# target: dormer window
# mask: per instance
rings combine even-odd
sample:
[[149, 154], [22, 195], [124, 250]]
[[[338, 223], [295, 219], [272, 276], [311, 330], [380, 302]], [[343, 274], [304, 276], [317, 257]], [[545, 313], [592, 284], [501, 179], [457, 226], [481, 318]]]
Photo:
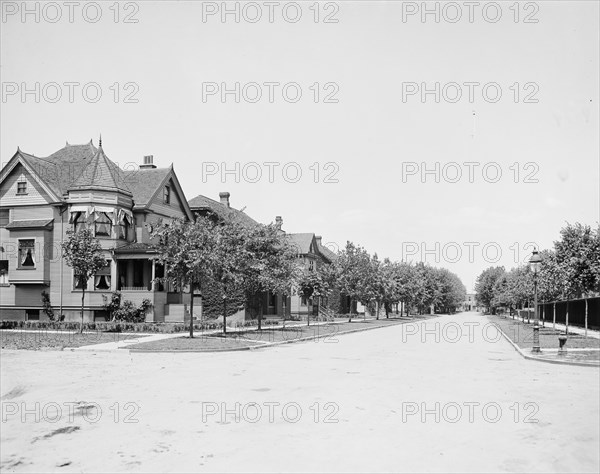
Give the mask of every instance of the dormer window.
[[164, 203], [166, 204], [170, 204], [170, 192], [171, 194], [170, 188], [169, 186], [165, 186], [164, 189]]
[[19, 195], [23, 195], [27, 194], [27, 182], [25, 181], [21, 181], [17, 183], [17, 194]]

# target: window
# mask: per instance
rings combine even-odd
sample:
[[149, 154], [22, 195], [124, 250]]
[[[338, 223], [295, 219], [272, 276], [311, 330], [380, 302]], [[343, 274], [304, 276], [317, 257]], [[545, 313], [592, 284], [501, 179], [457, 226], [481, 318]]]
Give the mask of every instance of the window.
[[130, 224], [129, 219], [127, 215], [123, 215], [123, 216], [120, 223], [117, 227], [118, 239], [128, 240], [129, 228]]
[[95, 274], [94, 279], [94, 289], [100, 291], [106, 291], [110, 290], [111, 286], [111, 261], [107, 260], [108, 265], [104, 267]]
[[9, 209], [1, 209], [0, 212], [0, 227], [5, 227], [9, 222]]
[[95, 236], [111, 236], [112, 228], [112, 220], [106, 212], [97, 212], [95, 220]]
[[164, 189], [164, 203], [169, 204], [170, 202], [170, 188], [169, 186], [165, 186]]
[[23, 181], [17, 183], [17, 194], [27, 194], [27, 182]]
[[19, 240], [18, 257], [19, 268], [35, 268], [35, 240], [31, 239], [27, 239], [25, 240]]
[[87, 281], [82, 281], [80, 277], [78, 275], [74, 275], [73, 280], [74, 283], [73, 288], [76, 290], [83, 290], [85, 285], [85, 289], [87, 289]]
[[74, 230], [75, 232], [79, 232], [87, 227], [86, 216], [83, 212], [73, 212], [71, 218], [71, 223], [73, 224]]
[[308, 298], [304, 296], [302, 296], [301, 301], [301, 306], [307, 306], [308, 304]]
[[0, 260], [0, 285], [7, 285], [9, 284], [8, 279], [8, 270], [9, 266], [8, 264], [8, 260]]
[[314, 262], [313, 260], [309, 260], [309, 271], [313, 271], [314, 269]]

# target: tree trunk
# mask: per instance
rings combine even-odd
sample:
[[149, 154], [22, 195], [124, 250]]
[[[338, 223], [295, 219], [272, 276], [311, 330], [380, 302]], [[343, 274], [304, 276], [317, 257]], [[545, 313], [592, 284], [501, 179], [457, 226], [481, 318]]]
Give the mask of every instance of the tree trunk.
[[353, 300], [354, 299], [350, 298], [349, 319], [348, 323], [352, 322]]
[[194, 332], [193, 334], [194, 328], [193, 310], [194, 304], [194, 285], [193, 281], [191, 282], [190, 283], [190, 297], [191, 295], [190, 302], [190, 320], [189, 333], [189, 337], [192, 338], [194, 337]]
[[262, 330], [262, 313], [259, 307], [258, 318], [258, 329], [259, 331]]
[[[227, 330], [226, 329], [226, 322], [227, 312], [226, 294], [224, 293], [223, 298], [223, 334], [226, 334]], [[224, 291], [225, 293], [225, 288], [224, 286]]]
[[81, 309], [81, 322], [80, 333], [83, 333], [84, 317], [84, 308], [85, 288], [85, 283], [87, 282], [84, 282], [82, 277], [80, 277], [81, 279], [82, 292]]

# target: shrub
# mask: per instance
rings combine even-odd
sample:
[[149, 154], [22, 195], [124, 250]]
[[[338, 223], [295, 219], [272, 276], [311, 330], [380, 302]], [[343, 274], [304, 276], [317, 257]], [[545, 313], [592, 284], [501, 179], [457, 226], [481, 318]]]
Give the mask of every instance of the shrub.
[[55, 316], [53, 308], [50, 301], [50, 296], [46, 291], [42, 291], [41, 296], [44, 314], [45, 313], [51, 321], [55, 321]]

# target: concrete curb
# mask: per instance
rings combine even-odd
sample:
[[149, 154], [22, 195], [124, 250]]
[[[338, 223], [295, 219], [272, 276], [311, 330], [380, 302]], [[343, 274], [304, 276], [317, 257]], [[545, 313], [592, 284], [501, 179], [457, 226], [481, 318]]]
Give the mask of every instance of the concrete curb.
[[579, 366], [600, 368], [600, 364], [596, 363], [592, 363], [572, 361], [567, 361], [547, 359], [541, 357], [533, 356], [528, 354], [506, 335], [504, 331], [497, 324], [496, 326], [500, 332], [504, 337], [522, 357], [529, 360], [533, 360], [548, 363], [562, 365], [566, 365]]
[[327, 337], [334, 337], [338, 335], [342, 335], [378, 329], [402, 324], [405, 322], [396, 322], [383, 326], [353, 329], [332, 334], [324, 334], [296, 339], [292, 339], [288, 341], [281, 341], [270, 343], [264, 343], [246, 347], [226, 349], [202, 350], [183, 349], [181, 350], [163, 350], [141, 349], [129, 349], [125, 347], [120, 348], [131, 353], [204, 353], [227, 352], [231, 352], [249, 350], [253, 351], [256, 350], [265, 349], [286, 344], [305, 342]]

